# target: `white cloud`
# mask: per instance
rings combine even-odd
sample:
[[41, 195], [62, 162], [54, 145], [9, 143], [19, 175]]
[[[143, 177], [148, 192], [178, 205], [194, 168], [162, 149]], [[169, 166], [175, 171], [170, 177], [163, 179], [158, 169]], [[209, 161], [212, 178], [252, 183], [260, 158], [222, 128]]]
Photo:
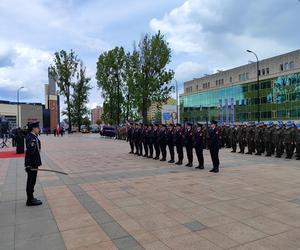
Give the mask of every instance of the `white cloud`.
[[31, 99], [36, 101], [41, 99], [40, 96], [43, 95], [44, 85], [48, 80], [46, 72], [49, 65], [52, 59], [52, 55], [48, 51], [44, 51], [39, 49], [32, 48], [29, 46], [22, 44], [4, 42], [0, 42], [0, 52], [4, 54], [12, 51], [10, 59], [12, 61], [12, 65], [5, 67], [0, 67], [0, 89], [6, 89], [6, 91], [16, 91], [20, 86], [24, 86], [27, 97]]
[[196, 63], [191, 61], [187, 61], [178, 65], [175, 70], [175, 79], [180, 82], [183, 82], [192, 78], [194, 78], [202, 76], [201, 74], [203, 74], [208, 73], [207, 69], [204, 68], [202, 64]]
[[150, 26], [153, 31], [161, 30], [165, 34], [170, 45], [177, 57], [181, 56], [185, 58], [190, 57], [191, 61], [205, 65], [209, 69], [224, 69], [244, 64], [252, 57], [246, 53], [247, 48], [257, 52], [261, 59], [290, 51], [299, 48], [299, 42], [300, 36], [299, 32], [295, 32], [298, 28], [298, 18], [300, 6], [298, 1], [266, 0], [259, 0], [247, 1], [229, 0], [186, 0], [182, 5], [170, 11], [161, 18], [153, 18], [150, 22]]

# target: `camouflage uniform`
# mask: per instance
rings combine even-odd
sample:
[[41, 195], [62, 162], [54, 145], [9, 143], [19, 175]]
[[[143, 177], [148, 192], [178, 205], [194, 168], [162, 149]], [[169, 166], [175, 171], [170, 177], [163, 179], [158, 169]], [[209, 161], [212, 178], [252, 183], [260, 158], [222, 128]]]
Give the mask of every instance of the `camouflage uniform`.
[[291, 159], [293, 155], [294, 149], [295, 131], [293, 127], [292, 126], [288, 126], [284, 131], [283, 135], [284, 139], [284, 143], [286, 152], [286, 159]]

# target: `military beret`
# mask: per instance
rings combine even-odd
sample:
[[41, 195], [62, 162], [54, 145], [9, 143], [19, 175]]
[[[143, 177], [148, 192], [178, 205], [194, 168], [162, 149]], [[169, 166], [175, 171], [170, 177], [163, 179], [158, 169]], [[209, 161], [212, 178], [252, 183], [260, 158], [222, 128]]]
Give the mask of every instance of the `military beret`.
[[203, 125], [203, 123], [202, 125], [199, 121], [197, 124], [198, 127], [202, 127]]
[[168, 124], [169, 126], [174, 127], [174, 125], [175, 124], [172, 123]]
[[162, 127], [166, 127], [166, 124], [161, 124]]
[[213, 124], [217, 125], [219, 123], [217, 121], [213, 120], [211, 120], [211, 124]]
[[182, 125], [180, 123], [176, 123], [176, 126], [181, 127]]
[[29, 123], [27, 125], [28, 129], [37, 128], [39, 127], [39, 121], [35, 122]]
[[189, 122], [188, 121], [187, 126], [193, 126], [193, 124]]

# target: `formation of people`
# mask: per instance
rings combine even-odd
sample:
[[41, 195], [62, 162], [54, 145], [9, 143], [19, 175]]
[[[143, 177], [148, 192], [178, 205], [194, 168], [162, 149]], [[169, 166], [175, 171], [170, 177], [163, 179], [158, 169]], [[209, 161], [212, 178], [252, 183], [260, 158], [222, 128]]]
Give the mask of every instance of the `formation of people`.
[[237, 145], [239, 148], [239, 153], [244, 154], [244, 153], [248, 154], [263, 155], [263, 154], [267, 157], [274, 155], [278, 158], [282, 157], [285, 152], [285, 159], [292, 159], [295, 153], [296, 160], [300, 160], [300, 122], [295, 124], [291, 120], [284, 124], [282, 121], [278, 121], [276, 125], [274, 122], [258, 122], [256, 123], [252, 122], [246, 123], [236, 126], [223, 126], [221, 130], [222, 136], [221, 145], [222, 147], [231, 148], [233, 153], [237, 152]]
[[[198, 164], [197, 169], [204, 169], [204, 162], [203, 149], [208, 148], [210, 151], [213, 167], [210, 172], [218, 173], [220, 164], [219, 159], [219, 151], [221, 140], [221, 131], [216, 121], [212, 120], [210, 126], [205, 126], [199, 122], [195, 127], [192, 123], [187, 123], [185, 127], [180, 124], [181, 123], [164, 125], [165, 124], [156, 124], [130, 123], [127, 133], [127, 139], [130, 145], [130, 154], [151, 158], [155, 160], [166, 161], [167, 159], [167, 151], [169, 152], [170, 158], [169, 163], [174, 163], [182, 166], [184, 157], [184, 148], [185, 146], [188, 163], [184, 166], [189, 167], [193, 167], [193, 150], [194, 148], [197, 156]], [[176, 147], [177, 160], [175, 163], [175, 149]]]

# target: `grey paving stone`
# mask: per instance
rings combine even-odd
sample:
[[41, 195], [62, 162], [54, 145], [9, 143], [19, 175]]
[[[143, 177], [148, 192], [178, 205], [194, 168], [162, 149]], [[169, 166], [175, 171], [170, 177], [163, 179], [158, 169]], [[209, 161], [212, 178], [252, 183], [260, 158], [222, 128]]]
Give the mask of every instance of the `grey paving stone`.
[[11, 226], [13, 226], [15, 223], [15, 213], [11, 213], [7, 214], [3, 213], [5, 214], [0, 214], [0, 227]]
[[17, 210], [16, 213], [16, 224], [22, 224], [40, 220], [51, 220], [53, 217], [51, 210], [46, 208], [42, 209], [39, 209], [35, 210], [33, 206], [33, 209], [29, 210]]
[[53, 233], [55, 234], [51, 234], [37, 238], [28, 240], [29, 239], [21, 240], [17, 240], [15, 244], [15, 250], [64, 250], [66, 249], [63, 241], [59, 233]]
[[75, 184], [70, 184], [72, 185], [68, 185], [68, 188], [74, 193], [84, 193], [85, 192], [79, 185]]
[[122, 238], [127, 236], [131, 236], [117, 223], [115, 222], [111, 222], [109, 223], [101, 224], [101, 227], [106, 233], [109, 237], [111, 239], [117, 239]]
[[300, 199], [294, 199], [292, 200], [288, 201], [294, 203], [295, 203], [300, 205]]
[[125, 237], [113, 240], [114, 243], [118, 248], [120, 250], [139, 249], [144, 249], [134, 238], [130, 236], [127, 236]]
[[39, 221], [34, 221], [27, 223], [16, 225], [16, 229], [15, 238], [17, 240], [22, 240], [26, 239], [39, 238], [41, 237], [49, 234], [58, 232], [58, 229], [55, 221], [53, 220], [37, 220]]
[[6, 227], [0, 227], [0, 245], [3, 246], [5, 245], [6, 246], [14, 245], [14, 226], [10, 226]]
[[59, 186], [63, 186], [65, 185], [63, 181], [59, 179], [57, 180], [46, 181], [42, 182], [42, 186], [45, 187], [50, 187]]
[[16, 202], [14, 201], [9, 201], [5, 202], [0, 202], [0, 218], [1, 216], [1, 215], [10, 214], [15, 214], [15, 210]]
[[94, 213], [91, 214], [94, 219], [98, 224], [102, 224], [110, 222], [112, 222], [115, 220], [105, 211], [102, 211]]
[[195, 220], [196, 221], [193, 221], [188, 223], [182, 224], [189, 229], [194, 232], [196, 231], [200, 231], [207, 228], [207, 226], [201, 223], [200, 222]]

